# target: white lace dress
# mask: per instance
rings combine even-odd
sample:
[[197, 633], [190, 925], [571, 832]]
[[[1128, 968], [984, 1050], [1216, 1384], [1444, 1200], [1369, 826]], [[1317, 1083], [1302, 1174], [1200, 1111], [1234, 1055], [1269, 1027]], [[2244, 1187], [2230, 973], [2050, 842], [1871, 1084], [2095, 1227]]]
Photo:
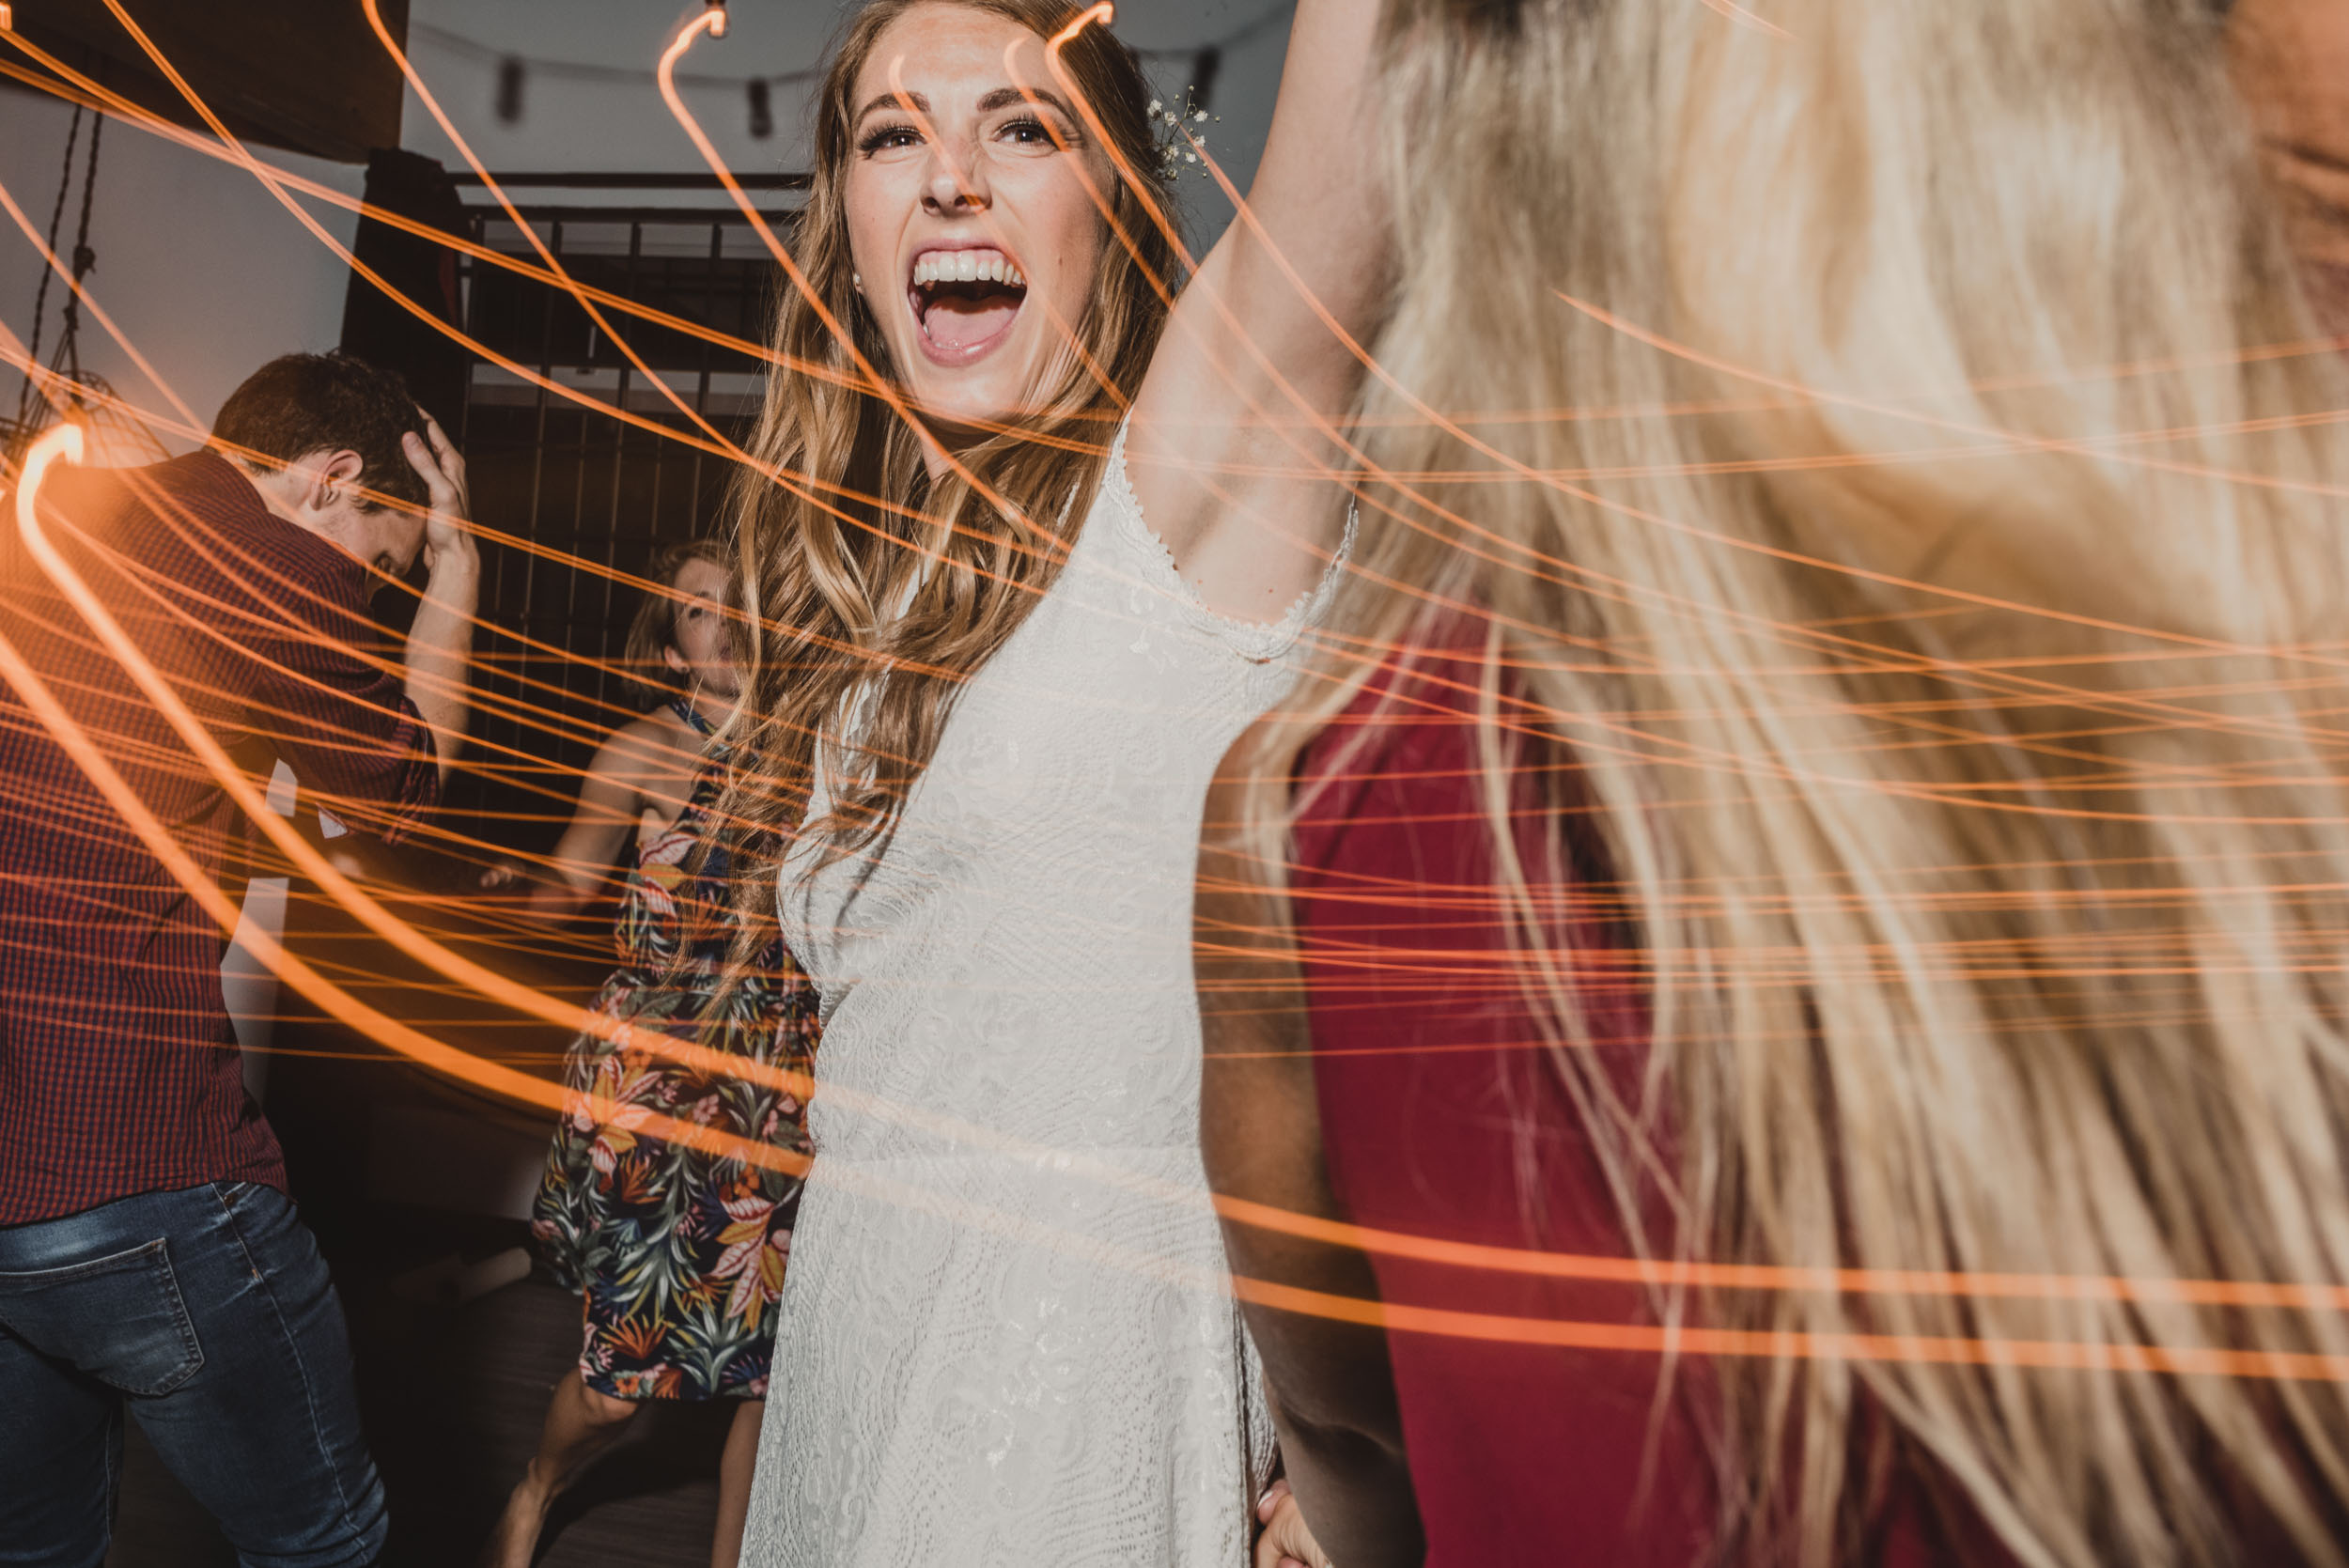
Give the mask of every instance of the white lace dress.
[[1234, 1307], [1198, 1150], [1201, 1043], [1189, 942], [1195, 853], [1205, 790], [1224, 750], [1289, 684], [1289, 652], [1330, 585], [1272, 626], [1232, 622], [1205, 610], [1143, 520], [1126, 474], [1122, 435], [1068, 565], [1044, 601], [969, 686], [882, 861], [863, 882], [850, 862], [782, 880], [783, 930], [821, 990], [826, 1019], [808, 1124], [818, 1152], [801, 1199], [783, 1301], [743, 1560], [756, 1568], [1245, 1564], [1248, 1509], [1270, 1446], [1252, 1355]]

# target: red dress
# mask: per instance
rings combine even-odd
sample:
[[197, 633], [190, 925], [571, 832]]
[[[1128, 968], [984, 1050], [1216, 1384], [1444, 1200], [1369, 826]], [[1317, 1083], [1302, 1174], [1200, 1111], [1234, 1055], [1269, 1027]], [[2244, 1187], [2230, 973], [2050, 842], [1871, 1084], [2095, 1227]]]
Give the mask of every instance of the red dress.
[[[1381, 715], [1373, 691], [1309, 751], [1302, 772], [1312, 791], [1299, 831], [1290, 900], [1303, 955], [1327, 1170], [1355, 1224], [1423, 1237], [1623, 1259], [1632, 1252], [1576, 1108], [1519, 994], [1494, 891], [1492, 859], [1476, 795], [1470, 700], [1447, 687], [1476, 683], [1470, 665], [1424, 666], [1399, 705]], [[1429, 1541], [1428, 1568], [1562, 1563], [1672, 1568], [1710, 1560], [1718, 1496], [1708, 1454], [1709, 1364], [1684, 1358], [1658, 1404], [1662, 1358], [1648, 1353], [1570, 1349], [1389, 1327], [1410, 1470]], [[1373, 1253], [1386, 1304], [1523, 1319], [1653, 1327], [1655, 1320], [1640, 1289]], [[1643, 1049], [1638, 1003], [1599, 923], [1574, 926], [1598, 1044], [1622, 1082], [1635, 1081]], [[1862, 1560], [1905, 1567], [1983, 1557], [1934, 1548], [1922, 1508], [1897, 1506]], [[1376, 727], [1361, 753], [1347, 743], [1365, 722]]]

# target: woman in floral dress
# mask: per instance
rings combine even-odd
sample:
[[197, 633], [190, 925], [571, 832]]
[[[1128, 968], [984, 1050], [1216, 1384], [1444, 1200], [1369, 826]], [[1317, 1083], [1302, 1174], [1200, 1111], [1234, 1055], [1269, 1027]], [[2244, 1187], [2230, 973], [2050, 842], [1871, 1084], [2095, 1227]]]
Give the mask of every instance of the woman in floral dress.
[[[800, 1180], [780, 1168], [689, 1149], [638, 1131], [647, 1115], [668, 1116], [801, 1154], [807, 1149], [801, 1099], [774, 1077], [698, 1072], [663, 1053], [583, 1032], [568, 1051], [565, 1083], [574, 1096], [555, 1132], [532, 1225], [552, 1270], [583, 1298], [583, 1344], [577, 1372], [556, 1386], [537, 1454], [513, 1493], [485, 1562], [526, 1568], [552, 1499], [649, 1400], [739, 1400], [723, 1462], [713, 1564], [730, 1568], [738, 1553]], [[630, 658], [677, 680], [670, 701], [614, 734], [590, 766], [574, 820], [528, 901], [541, 914], [574, 912], [597, 893], [632, 827], [638, 849], [621, 893], [615, 936], [621, 962], [594, 1002], [599, 1013], [669, 1039], [727, 1052], [805, 1082], [818, 1029], [815, 993], [780, 940], [730, 989], [722, 986], [731, 931], [725, 890], [729, 856], [722, 840], [694, 861], [728, 765], [724, 748], [704, 748], [738, 691], [723, 615], [726, 576], [712, 547], [697, 542], [665, 551], [647, 576], [668, 591], [650, 593], [630, 638]], [[483, 880], [494, 888], [521, 876], [503, 866]]]

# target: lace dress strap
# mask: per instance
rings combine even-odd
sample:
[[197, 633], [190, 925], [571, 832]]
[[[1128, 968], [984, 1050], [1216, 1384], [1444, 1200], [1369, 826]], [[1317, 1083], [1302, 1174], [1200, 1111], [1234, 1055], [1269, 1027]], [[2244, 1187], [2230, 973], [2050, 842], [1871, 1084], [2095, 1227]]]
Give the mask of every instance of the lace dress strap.
[[1195, 584], [1181, 576], [1173, 551], [1148, 521], [1132, 484], [1127, 458], [1128, 424], [1121, 424], [1113, 440], [1103, 477], [1099, 507], [1112, 513], [1121, 536], [1140, 554], [1152, 585], [1174, 600], [1187, 620], [1210, 633], [1241, 658], [1262, 664], [1283, 657], [1305, 631], [1323, 617], [1354, 547], [1359, 522], [1359, 503], [1351, 494], [1342, 539], [1316, 584], [1299, 595], [1278, 621], [1262, 622], [1227, 614], [1207, 606]]

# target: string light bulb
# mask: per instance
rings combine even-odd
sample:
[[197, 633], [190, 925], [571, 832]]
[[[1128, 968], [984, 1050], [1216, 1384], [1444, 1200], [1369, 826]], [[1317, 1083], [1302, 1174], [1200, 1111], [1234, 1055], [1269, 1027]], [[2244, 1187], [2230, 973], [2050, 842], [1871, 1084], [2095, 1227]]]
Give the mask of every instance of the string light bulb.
[[729, 19], [725, 0], [706, 0], [706, 10], [713, 15], [708, 31], [711, 38], [723, 38], [728, 28]]
[[518, 124], [522, 116], [525, 69], [521, 58], [509, 55], [501, 60], [498, 69], [494, 107], [497, 118], [503, 125]]

